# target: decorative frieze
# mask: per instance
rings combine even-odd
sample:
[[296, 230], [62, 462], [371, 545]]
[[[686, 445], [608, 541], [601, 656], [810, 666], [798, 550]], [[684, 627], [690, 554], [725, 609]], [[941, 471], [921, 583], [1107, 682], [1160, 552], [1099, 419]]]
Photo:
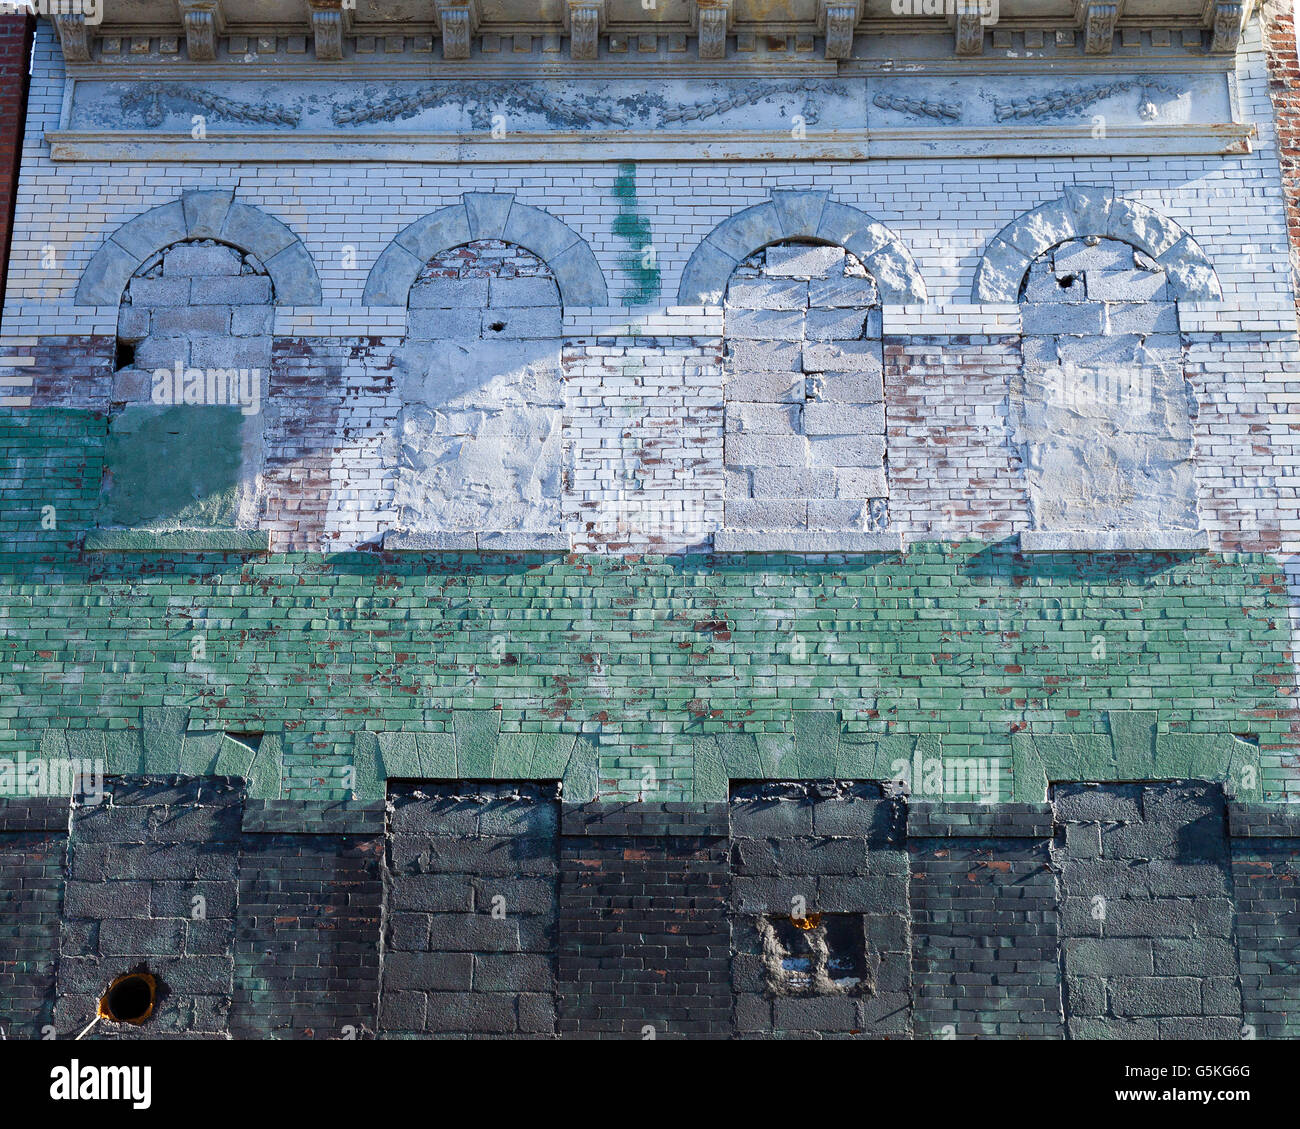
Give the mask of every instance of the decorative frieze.
[[[1158, 80], [1129, 71], [1100, 82], [1083, 70], [1073, 73], [951, 75], [807, 76], [758, 81], [748, 78], [664, 78], [649, 89], [636, 78], [488, 79], [260, 77], [149, 81], [75, 75], [62, 128], [49, 134], [55, 160], [82, 159], [108, 145], [149, 146], [148, 156], [166, 156], [160, 145], [183, 147], [182, 159], [205, 159], [189, 137], [194, 113], [204, 114], [207, 147], [236, 143], [294, 145], [305, 160], [335, 144], [370, 145], [377, 157], [436, 159], [450, 145], [462, 160], [501, 159], [509, 147], [572, 145], [612, 160], [706, 146], [710, 155], [781, 151], [795, 159], [812, 155], [806, 140], [822, 135], [815, 153], [901, 155], [929, 151], [940, 138], [947, 151], [1009, 154], [1057, 152], [1221, 152], [1250, 141], [1251, 126], [1236, 124], [1225, 74], [1163, 72]], [[1108, 134], [1100, 140], [1078, 130], [1088, 113], [1105, 114]], [[493, 123], [504, 114], [511, 124], [505, 137], [495, 135]], [[1019, 127], [1024, 121], [1036, 127], [1031, 137]], [[560, 140], [555, 132], [583, 137]]]

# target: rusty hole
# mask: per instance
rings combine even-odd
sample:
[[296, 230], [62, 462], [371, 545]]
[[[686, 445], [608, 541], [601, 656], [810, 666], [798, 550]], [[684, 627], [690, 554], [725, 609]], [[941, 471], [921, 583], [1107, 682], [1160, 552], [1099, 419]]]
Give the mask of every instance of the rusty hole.
[[146, 1022], [153, 1013], [157, 997], [157, 979], [150, 973], [131, 972], [117, 977], [110, 985], [99, 1002], [98, 1014], [103, 1018], [113, 1022], [125, 1023], [138, 1026]]

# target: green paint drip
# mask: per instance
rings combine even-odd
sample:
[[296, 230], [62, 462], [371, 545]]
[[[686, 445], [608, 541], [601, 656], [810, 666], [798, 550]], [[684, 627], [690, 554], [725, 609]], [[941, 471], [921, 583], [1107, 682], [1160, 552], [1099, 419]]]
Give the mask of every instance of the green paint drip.
[[614, 195], [620, 202], [620, 210], [613, 223], [613, 231], [632, 245], [633, 250], [623, 255], [621, 261], [624, 269], [632, 280], [632, 287], [623, 295], [622, 304], [628, 307], [649, 305], [657, 299], [660, 291], [661, 274], [653, 244], [650, 223], [638, 210], [635, 181], [636, 169], [634, 162], [625, 162], [620, 165], [620, 170], [614, 186]]

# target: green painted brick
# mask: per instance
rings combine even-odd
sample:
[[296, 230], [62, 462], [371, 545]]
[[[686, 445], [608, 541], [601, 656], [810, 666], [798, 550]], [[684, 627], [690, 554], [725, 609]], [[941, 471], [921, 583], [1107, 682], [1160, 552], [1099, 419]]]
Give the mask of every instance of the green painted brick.
[[[1295, 791], [1287, 686], [1292, 680], [1285, 591], [1276, 560], [1249, 554], [1018, 557], [1013, 545], [913, 545], [904, 557], [830, 560], [785, 554], [638, 558], [364, 553], [234, 556], [165, 546], [157, 553], [81, 552], [81, 538], [95, 529], [107, 427], [88, 413], [34, 411], [0, 416], [3, 505], [0, 509], [0, 611], [6, 626], [0, 657], [0, 753], [48, 748], [104, 756], [111, 772], [239, 767], [244, 754], [227, 750], [222, 730], [267, 733], [247, 771], [262, 795], [338, 793], [349, 779], [356, 795], [376, 798], [388, 776], [563, 779], [591, 795], [635, 797], [643, 764], [652, 763], [665, 797], [717, 796], [724, 780], [829, 775], [880, 779], [923, 738], [945, 759], [979, 756], [1007, 767], [1005, 784], [1020, 798], [1040, 798], [1051, 778], [1131, 779], [1148, 773], [1236, 778], [1237, 795], [1276, 798]], [[43, 504], [57, 505], [59, 529], [39, 529]], [[191, 659], [191, 637], [203, 634], [206, 657]], [[1105, 636], [1106, 659], [1093, 658], [1094, 636]], [[795, 662], [791, 636], [802, 635], [804, 662]]]

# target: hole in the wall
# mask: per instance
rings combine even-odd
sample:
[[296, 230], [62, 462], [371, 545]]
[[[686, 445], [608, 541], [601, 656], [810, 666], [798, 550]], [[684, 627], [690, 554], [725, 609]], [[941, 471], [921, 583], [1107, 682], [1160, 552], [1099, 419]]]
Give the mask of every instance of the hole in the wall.
[[489, 326], [490, 330], [494, 332], [502, 332], [506, 327], [506, 323], [501, 321], [491, 322]]
[[145, 972], [131, 972], [115, 978], [99, 1001], [98, 1014], [109, 1021], [139, 1026], [145, 1023], [153, 1014], [158, 995], [158, 981], [152, 974]]
[[116, 371], [133, 367], [135, 356], [135, 344], [119, 339], [116, 343], [114, 365]]
[[265, 734], [261, 732], [225, 731], [225, 736], [245, 747], [252, 752], [257, 752]]
[[1068, 275], [1058, 278], [1058, 286], [1062, 289], [1070, 289], [1075, 283], [1078, 276], [1072, 275]]
[[779, 916], [758, 919], [757, 925], [761, 940], [768, 991], [774, 995], [803, 995], [870, 994], [874, 992], [874, 982], [868, 957], [865, 924], [861, 915], [814, 913], [803, 917]]

